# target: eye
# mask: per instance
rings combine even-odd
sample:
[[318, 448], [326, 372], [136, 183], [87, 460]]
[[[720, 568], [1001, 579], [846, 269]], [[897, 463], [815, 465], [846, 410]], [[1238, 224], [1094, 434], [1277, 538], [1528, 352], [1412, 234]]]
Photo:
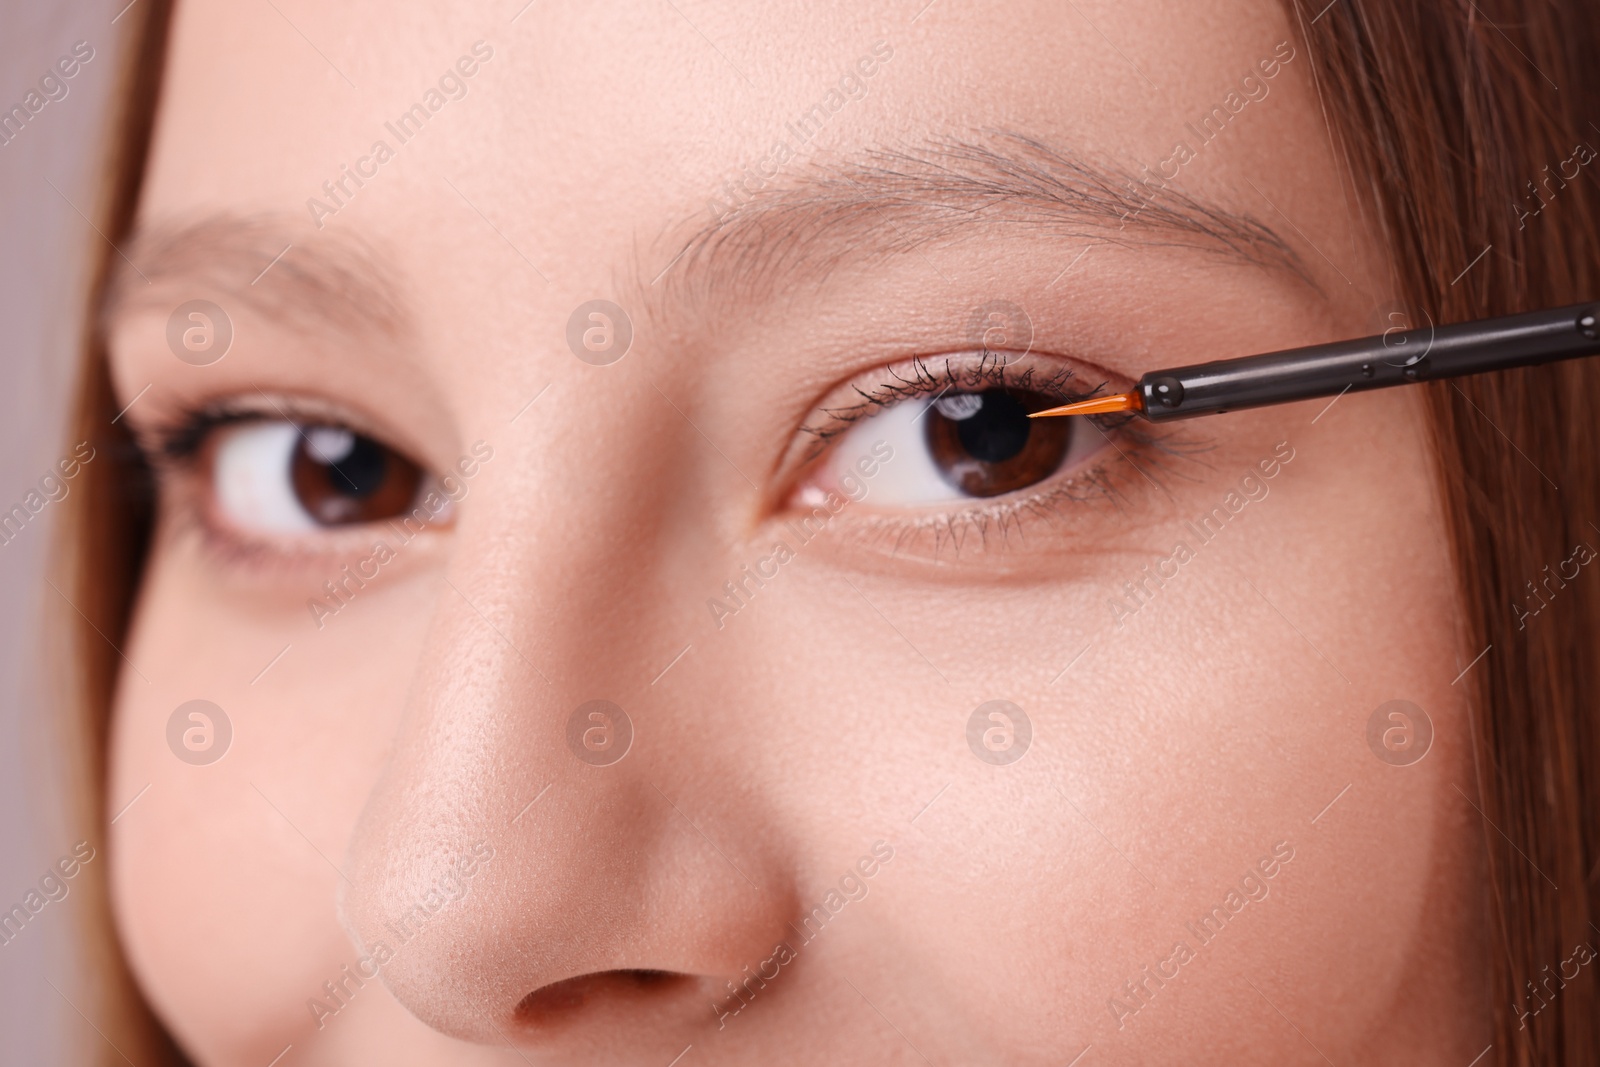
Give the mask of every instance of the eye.
[[214, 434], [210, 467], [214, 496], [221, 511], [232, 523], [249, 530], [287, 532], [374, 522], [402, 515], [414, 507], [425, 476], [420, 466], [375, 439], [336, 425], [301, 425], [287, 421], [254, 420], [221, 427]]
[[896, 402], [879, 413], [858, 419], [838, 440], [814, 479], [801, 490], [799, 501], [811, 504], [830, 491], [858, 500], [870, 497], [881, 506], [931, 505], [994, 497], [1026, 489], [1080, 463], [1106, 444], [1106, 437], [1096, 425], [1080, 418], [1029, 419], [1028, 414], [1063, 402], [1058, 396], [1005, 386], [979, 387], [966, 391], [947, 391], [935, 398], [914, 398]]

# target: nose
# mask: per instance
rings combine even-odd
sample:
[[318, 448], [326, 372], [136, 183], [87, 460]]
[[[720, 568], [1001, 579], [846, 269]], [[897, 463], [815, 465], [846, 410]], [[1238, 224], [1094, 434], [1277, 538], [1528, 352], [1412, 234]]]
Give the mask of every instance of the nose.
[[[393, 995], [417, 1017], [449, 1036], [498, 1045], [572, 1041], [622, 1052], [629, 1039], [716, 1023], [713, 1002], [727, 998], [727, 981], [773, 953], [797, 904], [779, 835], [754, 791], [738, 787], [737, 755], [693, 731], [694, 686], [649, 686], [661, 650], [689, 639], [636, 600], [652, 551], [635, 543], [627, 555], [577, 529], [544, 524], [537, 546], [486, 531], [528, 528], [527, 515], [483, 514], [495, 506], [486, 493], [473, 528], [464, 522], [439, 592], [429, 637], [385, 771], [364, 809], [346, 858], [342, 908], [346, 925]], [[622, 516], [590, 515], [600, 528], [626, 529]], [[653, 502], [621, 494], [612, 507], [650, 507]]]

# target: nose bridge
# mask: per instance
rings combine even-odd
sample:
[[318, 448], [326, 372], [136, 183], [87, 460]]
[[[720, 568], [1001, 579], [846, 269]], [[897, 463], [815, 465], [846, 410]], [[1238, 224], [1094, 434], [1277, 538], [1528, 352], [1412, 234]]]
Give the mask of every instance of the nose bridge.
[[[586, 515], [535, 523], [488, 505], [476, 526], [464, 523], [442, 582], [427, 644], [387, 766], [365, 809], [350, 847], [343, 907], [347, 924], [367, 951], [382, 941], [393, 957], [382, 969], [386, 983], [413, 1013], [445, 1032], [489, 1042], [514, 1021], [518, 1004], [538, 988], [595, 972], [625, 971], [734, 974], [781, 938], [790, 905], [755, 887], [780, 884], [775, 872], [735, 873], [675, 804], [676, 782], [705, 780], [711, 753], [699, 745], [662, 753], [660, 736], [640, 736], [640, 720], [677, 711], [634, 702], [649, 686], [647, 658], [673, 639], [653, 632], [668, 615], [640, 608], [638, 591], [668, 548], [650, 542], [650, 494], [666, 490], [642, 488], [585, 503]], [[595, 536], [593, 529], [635, 531], [629, 538]]]

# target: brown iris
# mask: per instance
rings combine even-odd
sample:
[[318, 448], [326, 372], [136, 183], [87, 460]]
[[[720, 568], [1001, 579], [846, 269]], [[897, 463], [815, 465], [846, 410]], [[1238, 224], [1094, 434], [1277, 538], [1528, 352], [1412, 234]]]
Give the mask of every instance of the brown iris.
[[403, 514], [414, 505], [422, 478], [422, 470], [403, 456], [375, 440], [338, 426], [304, 426], [291, 460], [291, 480], [298, 503], [319, 523], [329, 526], [373, 522]]
[[927, 444], [935, 465], [948, 484], [975, 498], [996, 496], [1030, 486], [1056, 473], [1068, 453], [1077, 420], [1064, 418], [1029, 420], [1028, 414], [1056, 403], [1045, 396], [1021, 390], [997, 388], [980, 392], [947, 394], [936, 400], [925, 415]]

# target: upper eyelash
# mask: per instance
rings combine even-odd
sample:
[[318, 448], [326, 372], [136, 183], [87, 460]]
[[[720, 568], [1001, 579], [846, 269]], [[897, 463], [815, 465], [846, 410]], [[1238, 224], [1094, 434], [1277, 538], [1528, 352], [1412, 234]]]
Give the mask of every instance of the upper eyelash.
[[218, 404], [184, 412], [173, 424], [140, 432], [137, 436], [137, 442], [150, 463], [158, 467], [184, 463], [198, 455], [204, 443], [211, 433], [225, 426], [243, 422], [268, 419], [274, 417], [257, 409], [225, 404]]
[[235, 400], [216, 402], [178, 413], [165, 425], [140, 429], [135, 432], [135, 439], [147, 462], [158, 470], [181, 466], [194, 460], [210, 435], [221, 428], [239, 423], [259, 421], [285, 421], [302, 427], [316, 425], [343, 426], [339, 418], [327, 412], [310, 410], [291, 398], [269, 398], [267, 407]]
[[[899, 368], [889, 368], [887, 374], [891, 378], [869, 391], [857, 386], [851, 386], [862, 399], [857, 403], [820, 410], [828, 421], [823, 425], [802, 425], [800, 430], [816, 439], [818, 448], [873, 412], [918, 397], [942, 394], [953, 389], [970, 390], [979, 386], [1012, 388], [1036, 393], [1066, 403], [1093, 396], [1106, 386], [1104, 382], [1086, 390], [1068, 386], [1078, 375], [1069, 367], [1059, 367], [1043, 377], [1037, 376], [1038, 366], [1030, 365], [1013, 374], [1006, 353], [984, 349], [977, 364], [961, 364], [952, 356], [939, 358], [917, 357], [910, 361], [911, 376], [907, 377]], [[1107, 421], [1096, 419], [1104, 426], [1120, 425], [1124, 418]]]

